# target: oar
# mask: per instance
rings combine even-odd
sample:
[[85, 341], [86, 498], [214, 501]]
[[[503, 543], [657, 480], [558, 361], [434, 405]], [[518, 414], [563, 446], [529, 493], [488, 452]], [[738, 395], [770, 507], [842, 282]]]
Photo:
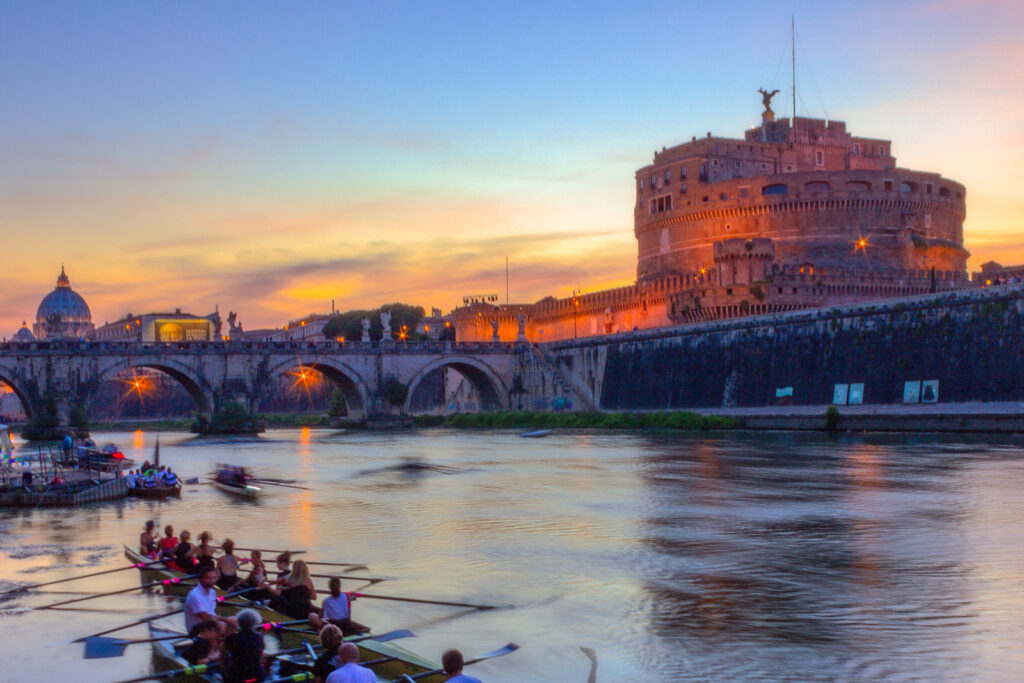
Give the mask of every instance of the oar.
[[291, 488], [310, 491], [311, 489], [307, 487], [288, 484], [280, 483], [259, 479], [251, 479], [250, 481], [258, 484], [267, 485], [271, 485], [275, 486]]
[[275, 550], [267, 549], [249, 548], [237, 547], [236, 545], [235, 550], [252, 552], [251, 551], [255, 550], [259, 550], [261, 553], [280, 554], [285, 552], [289, 552], [293, 555], [299, 554], [303, 554], [307, 552], [306, 550]]
[[143, 681], [154, 680], [166, 678], [173, 678], [179, 676], [200, 675], [207, 672], [219, 670], [219, 663], [215, 663], [195, 665], [178, 669], [160, 672], [156, 672], [136, 678], [119, 681], [116, 683], [139, 683]]
[[159, 564], [163, 560], [154, 560], [146, 563], [138, 563], [126, 566], [63, 579], [28, 585], [0, 592], [0, 595], [27, 590], [50, 585], [81, 579], [112, 573], [123, 571], [135, 568], [141, 569], [154, 564]]
[[[464, 662], [464, 666], [466, 666], [489, 659], [509, 654], [521, 648], [520, 646], [514, 643], [510, 643], [505, 646], [491, 652], [480, 655], [473, 659]], [[400, 683], [404, 681], [414, 680], [438, 674], [445, 674], [445, 669], [441, 668], [410, 675], [405, 673], [402, 677], [385, 683]], [[277, 679], [281, 681], [287, 679]]]
[[88, 596], [71, 599], [31, 608], [31, 610], [35, 610], [46, 609], [93, 599], [103, 597], [126, 593], [161, 585], [166, 586], [176, 584], [180, 582], [184, 579], [194, 578], [198, 575], [191, 575], [191, 576], [171, 578], [148, 583], [135, 587], [102, 593], [94, 594]]
[[310, 578], [334, 578], [354, 580], [365, 581], [372, 583], [375, 583], [389, 580], [393, 580], [393, 577], [369, 577], [338, 574], [310, 574]]
[[[102, 636], [111, 633], [135, 626], [151, 622], [164, 617], [170, 616], [184, 612], [184, 607], [169, 612], [163, 613], [145, 618], [134, 622], [77, 638], [70, 642], [83, 642], [91, 638]], [[254, 588], [246, 588], [246, 589], [225, 595], [217, 598], [218, 602], [223, 602], [223, 599], [251, 591]]]
[[345, 567], [352, 571], [364, 569], [368, 569], [367, 564], [342, 563], [320, 562], [307, 561], [306, 564], [310, 566], [328, 566]]
[[470, 608], [482, 610], [494, 609], [498, 606], [472, 604], [466, 603], [443, 601], [420, 599], [393, 596], [373, 595], [361, 593], [354, 593], [355, 597], [360, 598], [367, 598], [417, 603]]
[[[155, 638], [143, 639], [132, 639], [128, 640], [108, 637], [92, 637], [85, 641], [85, 659], [121, 657], [128, 645], [178, 639], [183, 640], [189, 638], [185, 633]], [[287, 624], [307, 623], [309, 619], [285, 622], [270, 622], [260, 625], [261, 629], [268, 630]]]

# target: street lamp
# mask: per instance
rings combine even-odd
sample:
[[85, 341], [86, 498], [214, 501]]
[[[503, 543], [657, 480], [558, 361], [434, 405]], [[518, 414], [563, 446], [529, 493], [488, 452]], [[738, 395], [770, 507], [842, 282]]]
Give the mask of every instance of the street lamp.
[[579, 290], [573, 288], [572, 297], [573, 309], [574, 335], [574, 339], [578, 338], [577, 337], [577, 324], [578, 310], [580, 301], [579, 296]]

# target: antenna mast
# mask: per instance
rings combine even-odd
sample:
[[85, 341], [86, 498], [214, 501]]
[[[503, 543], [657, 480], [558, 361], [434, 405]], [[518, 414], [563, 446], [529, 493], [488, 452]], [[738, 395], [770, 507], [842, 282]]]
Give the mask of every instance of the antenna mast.
[[791, 15], [791, 32], [792, 54], [792, 93], [793, 115], [793, 127], [795, 133], [797, 112], [796, 105], [796, 84], [795, 61], [795, 15]]

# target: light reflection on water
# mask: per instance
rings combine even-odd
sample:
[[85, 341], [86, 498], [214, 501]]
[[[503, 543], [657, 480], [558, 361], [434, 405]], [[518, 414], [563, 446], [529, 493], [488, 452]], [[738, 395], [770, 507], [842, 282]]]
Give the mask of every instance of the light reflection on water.
[[[356, 617], [380, 630], [410, 627], [420, 636], [402, 644], [434, 659], [450, 645], [476, 654], [515, 640], [524, 650], [475, 668], [485, 681], [586, 681], [588, 663], [578, 646], [597, 650], [600, 681], [747, 680], [1011, 680], [1023, 669], [1021, 597], [1024, 586], [1024, 533], [1020, 529], [1024, 450], [1017, 440], [962, 440], [955, 443], [887, 435], [830, 440], [815, 435], [771, 434], [703, 435], [557, 434], [538, 440], [487, 432], [348, 433], [296, 430], [273, 432], [259, 440], [199, 442], [179, 434], [161, 436], [161, 459], [185, 477], [206, 475], [218, 461], [245, 464], [263, 476], [295, 480], [312, 491], [269, 486], [259, 505], [234, 500], [208, 486], [188, 486], [181, 502], [163, 504], [133, 500], [70, 510], [25, 510], [0, 512], [0, 580], [42, 581], [121, 565], [120, 543], [133, 542], [146, 518], [250, 546], [308, 548], [310, 560], [369, 563], [373, 576], [395, 576], [372, 592], [516, 607], [478, 612], [362, 599], [356, 603]], [[37, 594], [0, 603], [1, 680], [28, 680], [45, 662], [49, 678], [91, 682], [130, 678], [150, 667], [146, 646], [131, 646], [123, 659], [81, 661], [79, 646], [50, 644], [170, 608], [161, 596], [128, 594], [76, 605], [106, 610], [11, 614], [9, 610], [69, 598]], [[125, 572], [54, 586], [53, 591], [117, 590], [138, 580]], [[97, 434], [97, 442], [116, 441], [139, 462], [152, 454], [152, 434]], [[439, 467], [415, 471], [385, 469], [410, 460]], [[122, 637], [145, 637], [139, 628]]]

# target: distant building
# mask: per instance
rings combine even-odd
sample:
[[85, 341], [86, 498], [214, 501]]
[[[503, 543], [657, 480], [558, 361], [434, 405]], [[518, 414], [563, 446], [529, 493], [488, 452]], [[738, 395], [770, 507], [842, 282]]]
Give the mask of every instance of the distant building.
[[137, 316], [129, 313], [120, 319], [99, 327], [90, 335], [90, 339], [98, 341], [176, 342], [209, 341], [220, 341], [221, 318], [217, 312], [204, 316], [197, 316], [175, 309], [174, 313], [149, 313]]
[[37, 310], [36, 320], [33, 326], [34, 336], [39, 339], [68, 338], [82, 338], [88, 335], [94, 328], [91, 318], [91, 312], [84, 298], [71, 288], [68, 277], [63, 266], [57, 279], [56, 288], [42, 299]]
[[26, 321], [23, 321], [21, 328], [12, 336], [12, 341], [17, 342], [29, 342], [36, 341], [36, 338], [28, 327]]
[[981, 270], [972, 274], [972, 282], [977, 285], [984, 286], [1003, 284], [1024, 282], [1024, 265], [1004, 266], [994, 261], [989, 261], [980, 266]]
[[962, 228], [966, 212], [964, 186], [936, 173], [897, 168], [890, 141], [851, 135], [843, 122], [803, 118], [775, 120], [766, 96], [762, 124], [747, 131], [742, 139], [708, 136], [655, 152], [653, 162], [635, 172], [634, 234], [638, 243], [636, 281], [633, 285], [560, 299], [548, 297], [534, 303], [499, 306], [476, 302], [453, 310], [451, 317], [459, 341], [490, 341], [496, 332], [501, 341], [515, 341], [522, 317], [527, 339], [536, 342], [598, 335], [710, 320], [944, 291], [968, 286]]

